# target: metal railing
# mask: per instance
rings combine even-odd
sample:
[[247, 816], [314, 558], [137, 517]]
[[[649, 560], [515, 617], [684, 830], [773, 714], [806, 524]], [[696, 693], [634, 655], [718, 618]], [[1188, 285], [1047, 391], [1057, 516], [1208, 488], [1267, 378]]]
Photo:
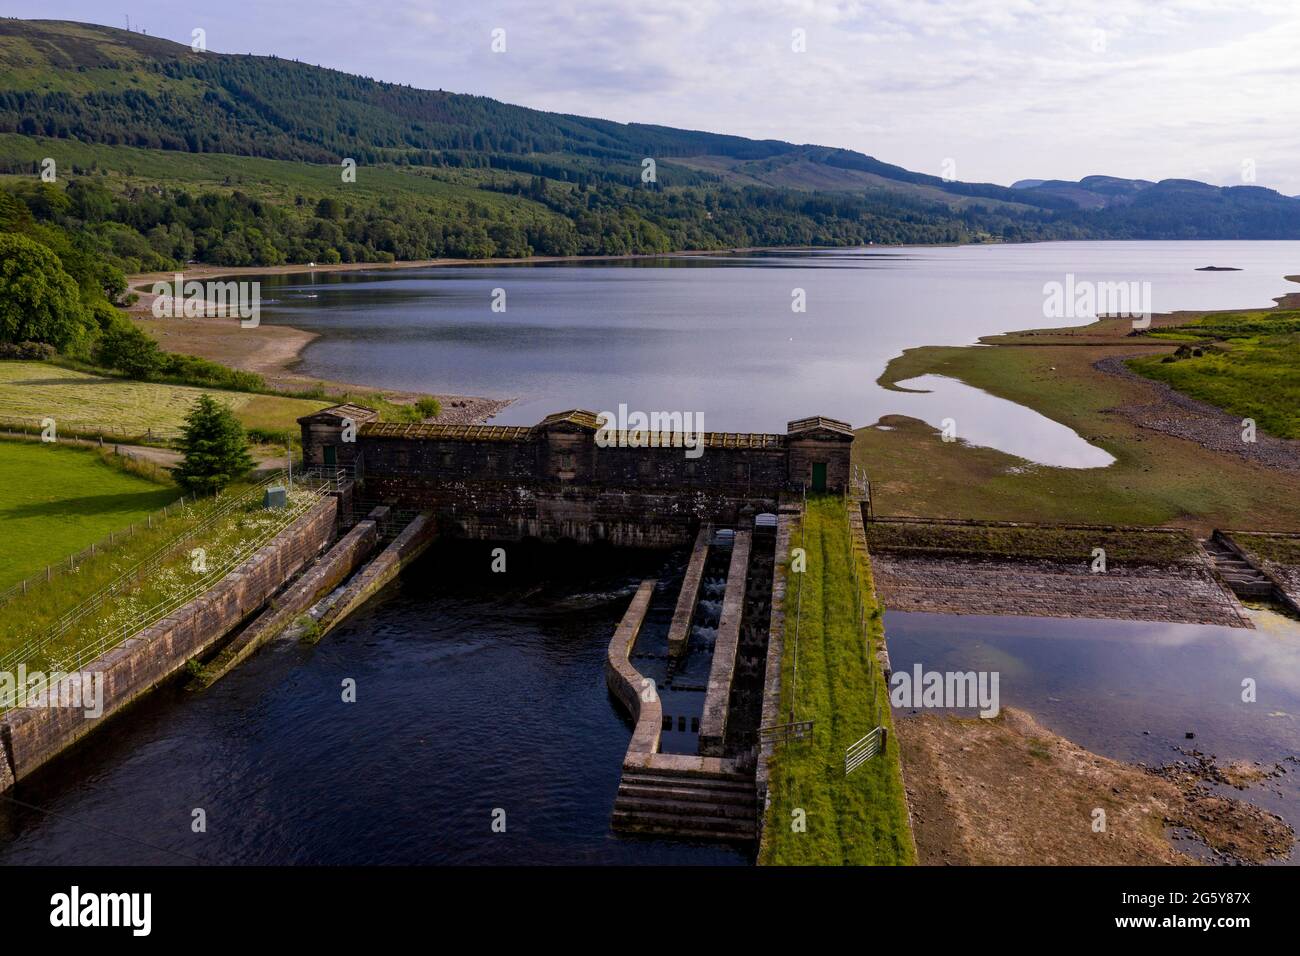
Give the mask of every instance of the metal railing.
[[795, 721], [783, 724], [766, 725], [758, 727], [758, 736], [761, 743], [784, 743], [793, 740], [799, 740], [812, 739], [815, 721], [811, 720]]
[[845, 758], [845, 775], [847, 776], [863, 764], [884, 750], [885, 738], [886, 733], [883, 727], [877, 726], [865, 736], [847, 748]]
[[[0, 657], [0, 672], [13, 672], [19, 664], [42, 657], [89, 616], [140, 579], [219, 522], [256, 501], [271, 483], [283, 479], [278, 474], [263, 481], [250, 490], [213, 509], [196, 524], [167, 542], [59, 618], [44, 634]], [[161, 619], [207, 590], [315, 505], [328, 492], [324, 486], [313, 490], [312, 498], [288, 510], [286, 521], [258, 535], [198, 577], [185, 589], [150, 607], [142, 610], [95, 638], [61, 652], [59, 662], [61, 670], [75, 670], [85, 665], [128, 637]]]
[[[183, 436], [183, 430], [178, 427], [162, 427], [148, 426], [132, 429], [119, 425], [110, 425], [92, 422], [86, 423], [60, 421], [57, 425], [55, 441], [75, 440], [79, 442], [94, 442], [97, 438], [100, 444], [115, 443], [126, 444], [158, 442], [168, 443]], [[40, 437], [43, 431], [40, 418], [26, 418], [0, 417], [0, 433], [31, 437]]]

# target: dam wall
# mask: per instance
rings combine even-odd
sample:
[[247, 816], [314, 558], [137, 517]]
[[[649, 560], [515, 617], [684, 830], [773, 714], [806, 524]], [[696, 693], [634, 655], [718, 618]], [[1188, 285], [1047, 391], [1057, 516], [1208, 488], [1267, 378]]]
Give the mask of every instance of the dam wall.
[[850, 483], [852, 431], [849, 424], [820, 416], [788, 422], [786, 433], [612, 431], [592, 412], [577, 409], [548, 416], [534, 427], [379, 423], [371, 410], [343, 404], [300, 418], [305, 461], [312, 466], [345, 468], [358, 479], [366, 500], [434, 514], [442, 536], [497, 540], [532, 538], [657, 548], [692, 543], [701, 524], [744, 526], [755, 513], [775, 511], [783, 494], [805, 490], [839, 493]]
[[61, 700], [71, 699], [74, 683], [85, 678], [103, 682], [103, 714], [90, 718], [81, 707], [17, 707], [0, 715], [0, 748], [7, 770], [0, 770], [0, 791], [25, 777], [123, 710], [139, 697], [184, 669], [189, 660], [202, 657], [313, 560], [335, 537], [338, 500], [327, 496], [205, 593], [109, 651], [61, 683]]

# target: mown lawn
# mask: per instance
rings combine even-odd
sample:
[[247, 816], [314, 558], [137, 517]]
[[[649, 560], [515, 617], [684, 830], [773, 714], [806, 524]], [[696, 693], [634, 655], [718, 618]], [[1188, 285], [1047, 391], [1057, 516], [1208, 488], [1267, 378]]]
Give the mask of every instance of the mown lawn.
[[41, 420], [50, 416], [65, 433], [106, 429], [106, 435], [139, 436], [151, 431], [156, 435], [167, 436], [175, 434], [198, 396], [207, 392], [231, 407], [246, 426], [270, 430], [297, 430], [296, 418], [332, 404], [325, 401], [143, 382], [93, 375], [44, 363], [23, 361], [0, 361], [0, 424], [24, 423], [38, 428]]
[[56, 444], [0, 440], [0, 584], [1, 590], [106, 537], [110, 531], [119, 531], [175, 500], [181, 492], [117, 469], [102, 461], [95, 452]]
[[[849, 527], [843, 499], [832, 496], [810, 500], [802, 535], [796, 530], [790, 545], [807, 549], [807, 571], [791, 575], [787, 589], [781, 713], [788, 716], [793, 695], [796, 720], [815, 720], [813, 739], [780, 745], [774, 762], [771, 791], [760, 863], [768, 865], [851, 865], [912, 864], [915, 860], [902, 781], [898, 746], [894, 735], [886, 689], [874, 662], [874, 649], [884, 634], [867, 566], [860, 571], [869, 618], [870, 650], [855, 620]], [[845, 777], [845, 750], [876, 726], [877, 714], [888, 731], [888, 749]], [[799, 616], [797, 689], [794, 682], [796, 612]], [[806, 816], [806, 832], [798, 832], [793, 825], [800, 809]]]

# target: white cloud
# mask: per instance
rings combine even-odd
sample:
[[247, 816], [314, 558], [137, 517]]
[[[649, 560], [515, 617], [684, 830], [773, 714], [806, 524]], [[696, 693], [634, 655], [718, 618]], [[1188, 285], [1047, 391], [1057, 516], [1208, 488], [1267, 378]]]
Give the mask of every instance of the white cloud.
[[[400, 0], [382, 6], [351, 0], [285, 0], [273, 5], [242, 0], [178, 11], [179, 3], [150, 0], [131, 15], [155, 34], [183, 38], [195, 24], [207, 27], [211, 48], [234, 52], [272, 52], [384, 79], [477, 94], [556, 111], [854, 148], [911, 168], [933, 173], [945, 157], [956, 158], [961, 179], [1007, 182], [1024, 177], [1077, 178], [1094, 172], [1146, 178], [1208, 177], [1217, 182], [1238, 182], [1243, 159], [1255, 159], [1260, 184], [1300, 194], [1300, 7], [1291, 0], [738, 0], [619, 0], [612, 2], [485, 0], [476, 3]], [[99, 20], [92, 3], [43, 0], [17, 15]], [[492, 28], [506, 28], [508, 53], [493, 55], [489, 46]], [[807, 31], [807, 53], [791, 52], [791, 30]]]

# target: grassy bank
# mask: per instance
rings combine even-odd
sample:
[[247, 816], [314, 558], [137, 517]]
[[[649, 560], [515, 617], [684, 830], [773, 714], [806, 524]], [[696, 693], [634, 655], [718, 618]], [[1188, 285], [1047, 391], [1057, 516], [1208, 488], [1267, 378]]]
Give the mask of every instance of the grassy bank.
[[1139, 357], [1128, 362], [1129, 367], [1141, 374], [1167, 384], [1182, 393], [1242, 417], [1255, 419], [1259, 429], [1282, 438], [1300, 439], [1300, 311], [1269, 311], [1214, 313], [1155, 333], [1150, 338], [1181, 343], [1181, 347], [1172, 355]]
[[175, 436], [198, 395], [208, 393], [229, 405], [246, 428], [288, 432], [297, 430], [296, 418], [331, 404], [325, 401], [136, 381], [92, 374], [47, 363], [24, 361], [0, 361], [0, 409], [4, 425], [18, 422], [37, 427], [42, 419], [52, 417], [63, 434], [94, 433], [103, 428], [107, 437]]
[[[151, 529], [132, 536], [68, 574], [33, 588], [30, 592], [0, 607], [0, 657], [24, 649], [20, 656], [29, 668], [72, 670], [80, 659], [100, 653], [166, 615], [221, 579], [318, 500], [316, 493], [296, 488], [290, 495], [290, 507], [279, 511], [261, 508], [261, 489], [245, 487], [218, 497], [189, 502]], [[201, 560], [196, 560], [196, 549], [202, 549]]]
[[[1074, 469], [1040, 466], [1009, 454], [960, 441], [943, 442], [937, 429], [914, 419], [894, 415], [856, 433], [854, 460], [871, 476], [876, 514], [1129, 525], [1172, 524], [1204, 531], [1212, 527], [1300, 528], [1300, 499], [1296, 498], [1294, 477], [1139, 426], [1113, 412], [1120, 406], [1150, 404], [1154, 399], [1151, 386], [1104, 373], [1092, 364], [1116, 354], [1138, 357], [1162, 346], [1159, 342], [1128, 336], [1129, 324], [1104, 321], [1087, 327], [986, 337], [981, 347], [927, 347], [908, 351], [891, 362], [880, 382], [886, 385], [924, 374], [942, 374], [1038, 411], [1112, 454], [1117, 460], [1107, 468]], [[960, 422], [961, 408], [952, 413]]]
[[105, 462], [96, 452], [55, 444], [0, 440], [0, 527], [0, 590], [14, 584], [106, 537], [111, 532], [119, 532], [175, 500], [180, 490], [151, 481]]
[[866, 526], [866, 537], [871, 552], [924, 556], [995, 558], [1083, 563], [1091, 561], [1093, 548], [1104, 548], [1110, 565], [1151, 565], [1163, 567], [1196, 557], [1198, 550], [1194, 536], [1185, 531], [1173, 531], [1054, 527], [1011, 527], [1003, 525], [874, 521]]
[[[807, 571], [792, 576], [787, 590], [781, 714], [789, 714], [793, 703], [796, 719], [816, 721], [813, 739], [781, 745], [774, 762], [765, 838], [759, 862], [771, 865], [857, 865], [915, 863], [899, 762], [886, 689], [878, 671], [873, 675], [873, 649], [884, 636], [867, 566], [860, 569], [868, 609], [870, 649], [863, 640], [855, 616], [849, 528], [843, 500], [833, 496], [810, 500], [801, 535], [797, 531], [791, 545], [807, 549]], [[876, 726], [877, 711], [889, 732], [888, 751], [868, 761], [847, 778], [844, 773], [844, 750]], [[806, 812], [806, 833], [791, 829], [796, 810]], [[795, 685], [796, 623], [797, 627], [798, 681]]]

